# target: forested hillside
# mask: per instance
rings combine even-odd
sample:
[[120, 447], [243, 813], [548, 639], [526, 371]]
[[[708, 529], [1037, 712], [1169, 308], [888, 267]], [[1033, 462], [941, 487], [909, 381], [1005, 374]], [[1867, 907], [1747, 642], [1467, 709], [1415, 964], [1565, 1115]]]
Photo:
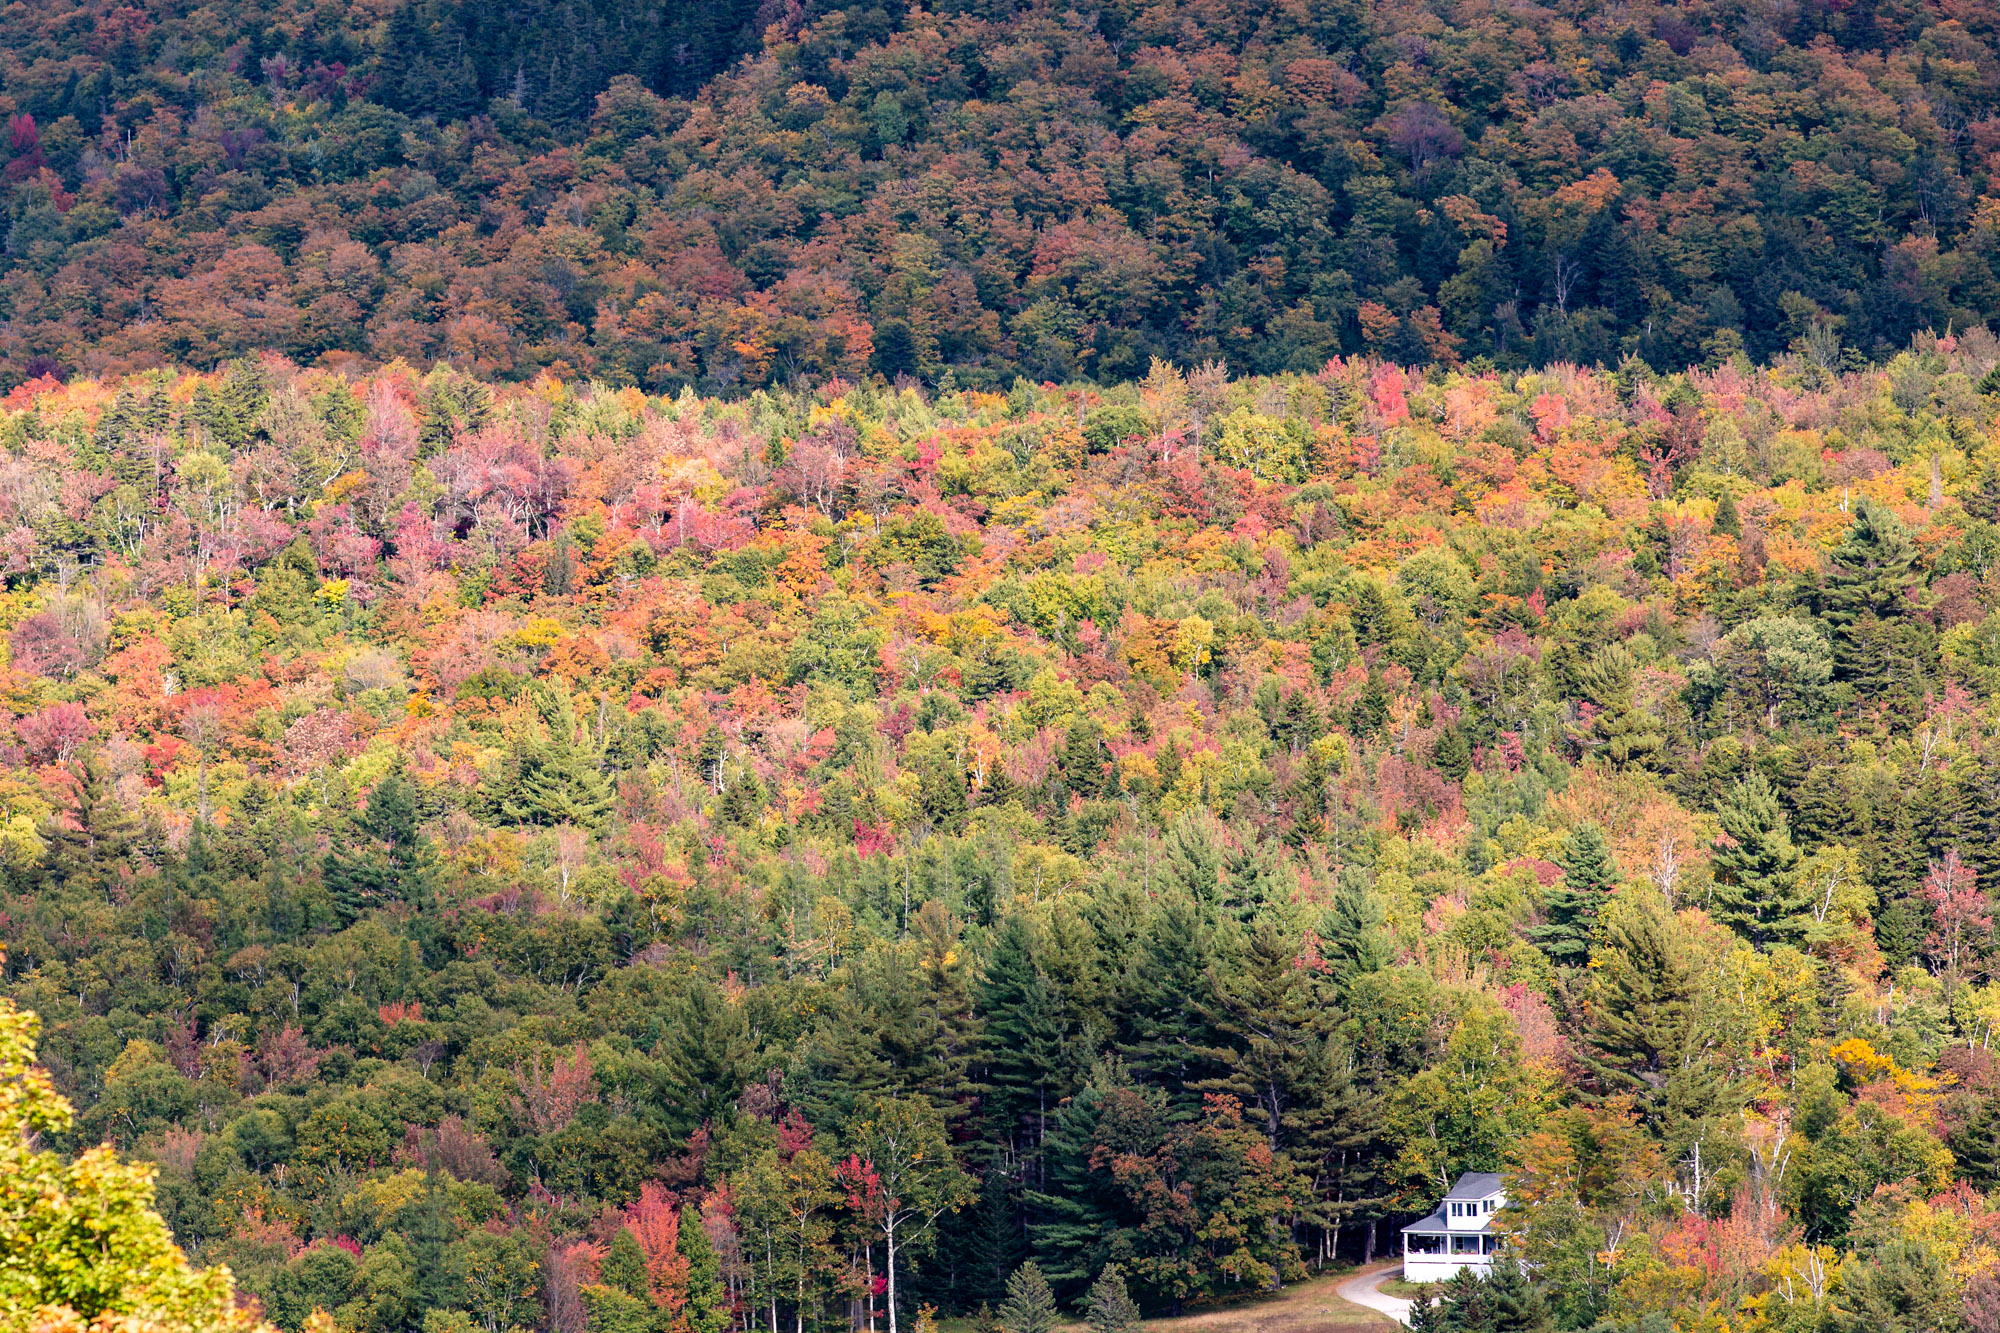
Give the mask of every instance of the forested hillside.
[[56, 1146], [111, 1145], [158, 1165], [162, 1210], [199, 1263], [225, 1263], [287, 1333], [320, 1310], [354, 1333], [896, 1327], [999, 1304], [1029, 1260], [1065, 1304], [1107, 1291], [1162, 1313], [1379, 1252], [1464, 1169], [1513, 1171], [1508, 1227], [1535, 1287], [1496, 1316], [1468, 1295], [1448, 1328], [1994, 1329], [2000, 1145], [1992, 891], [2000, 884], [2000, 396], [1982, 396], [2000, 341], [1927, 335], [1881, 370], [1833, 377], [1807, 357], [1658, 378], [1642, 366], [1493, 376], [1349, 359], [1310, 375], [1232, 380], [1215, 365], [1109, 390], [923, 391], [855, 381], [726, 401], [550, 378], [497, 386], [444, 366], [352, 377], [264, 356], [197, 373], [25, 384], [0, 409], [5, 719], [0, 827], [7, 988], [43, 1020], [40, 1061], [80, 1114]]
[[1241, 373], [1313, 372], [1334, 354], [1509, 368], [1641, 358], [1661, 373], [1799, 349], [1829, 370], [1898, 353], [1916, 331], [1975, 327], [2000, 310], [1996, 10], [1980, 0], [1498, 4], [1117, 0], [1074, 7], [996, 0], [713, 3], [224, 0], [208, 5], [60, 1], [0, 8], [0, 194], [8, 222], [0, 270], [0, 388], [40, 374], [108, 376], [273, 350], [324, 367], [443, 357], [484, 377], [523, 381], [550, 367], [656, 393], [725, 393], [867, 371], [1002, 392], [1013, 380], [1138, 379], [1156, 354], [1187, 366], [1222, 357]]

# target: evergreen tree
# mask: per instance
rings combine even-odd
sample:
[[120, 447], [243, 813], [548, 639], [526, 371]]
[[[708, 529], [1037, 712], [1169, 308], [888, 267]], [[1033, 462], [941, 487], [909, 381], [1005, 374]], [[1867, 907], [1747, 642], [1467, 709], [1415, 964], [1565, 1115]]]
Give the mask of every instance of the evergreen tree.
[[1656, 908], [1635, 906], [1608, 924], [1598, 966], [1592, 968], [1583, 1021], [1583, 1062], [1590, 1075], [1590, 1100], [1629, 1096], [1647, 1128], [1662, 1136], [1705, 1114], [1721, 1093], [1710, 1065], [1701, 1057], [1696, 1021], [1696, 980], [1670, 936], [1670, 926]]
[[1162, 857], [1158, 873], [1163, 882], [1178, 886], [1195, 904], [1212, 908], [1221, 892], [1224, 852], [1213, 818], [1203, 813], [1189, 813], [1177, 818], [1162, 840]]
[[629, 1227], [620, 1226], [615, 1232], [599, 1270], [601, 1283], [634, 1298], [650, 1301], [650, 1285], [644, 1252]]
[[691, 1203], [682, 1206], [676, 1246], [688, 1266], [686, 1277], [687, 1302], [683, 1315], [686, 1333], [726, 1333], [732, 1324], [730, 1295], [725, 1284], [721, 1261], [704, 1227], [699, 1209]]
[[1656, 716], [1637, 707], [1635, 700], [1634, 674], [1638, 665], [1629, 648], [1615, 643], [1600, 650], [1576, 670], [1576, 690], [1597, 710], [1587, 727], [1572, 728], [1573, 739], [1585, 751], [1597, 751], [1619, 768], [1642, 761], [1662, 748], [1667, 737]]
[[1116, 1265], [1107, 1265], [1091, 1288], [1086, 1303], [1086, 1320], [1092, 1333], [1134, 1333], [1140, 1323], [1140, 1311], [1130, 1296], [1121, 1271]]
[[1359, 978], [1386, 969], [1394, 959], [1393, 946], [1381, 900], [1362, 874], [1351, 870], [1342, 873], [1324, 918], [1321, 948], [1331, 976], [1344, 992]]
[[645, 1253], [629, 1228], [620, 1226], [615, 1232], [599, 1269], [599, 1281], [581, 1291], [593, 1333], [665, 1333], [667, 1321], [652, 1302]]
[[1000, 1324], [1005, 1333], [1052, 1333], [1060, 1317], [1052, 1291], [1039, 1266], [1032, 1259], [1022, 1265], [1008, 1280], [1005, 1299], [998, 1312]]
[[983, 1059], [995, 1117], [1011, 1141], [1026, 1131], [1025, 1151], [1038, 1153], [1046, 1135], [1049, 1115], [1074, 1086], [1069, 1071], [1071, 1057], [1065, 1047], [1067, 1021], [1064, 1008], [1045, 973], [1037, 966], [1035, 929], [1028, 915], [1016, 911], [1000, 922], [978, 992], [977, 1011], [983, 1023]]
[[1947, 1144], [1953, 1155], [1958, 1177], [1984, 1192], [2000, 1184], [2000, 1097], [1981, 1095], [1970, 1112], [1948, 1135]]
[[1293, 1140], [1319, 1089], [1315, 1057], [1340, 1019], [1339, 1011], [1311, 993], [1308, 974], [1298, 966], [1299, 944], [1271, 917], [1260, 918], [1240, 945], [1219, 963], [1205, 1024], [1219, 1041], [1207, 1054], [1220, 1072], [1193, 1085], [1200, 1092], [1230, 1092], [1251, 1108], [1273, 1151], [1282, 1150]]
[[1710, 909], [1714, 918], [1755, 942], [1789, 929], [1793, 920], [1805, 905], [1799, 894], [1797, 871], [1801, 856], [1791, 839], [1788, 821], [1764, 775], [1756, 773], [1736, 784], [1717, 806], [1716, 815], [1729, 844], [1717, 844], [1713, 857], [1714, 886]]
[[1462, 781], [1470, 771], [1471, 749], [1462, 727], [1452, 726], [1445, 729], [1433, 750], [1432, 763], [1448, 779], [1455, 782]]
[[1829, 570], [1818, 593], [1818, 611], [1832, 632], [1838, 678], [1857, 682], [1867, 695], [1880, 689], [1886, 676], [1885, 656], [1889, 651], [1884, 624], [1898, 618], [1907, 608], [1907, 592], [1918, 582], [1917, 551], [1900, 519], [1890, 509], [1865, 495], [1855, 502], [1852, 525], [1841, 543], [1829, 554]]
[[372, 791], [363, 813], [355, 822], [359, 837], [350, 848], [330, 851], [322, 864], [322, 878], [342, 925], [350, 924], [377, 906], [396, 901], [422, 902], [424, 895], [418, 855], [417, 821], [413, 796], [399, 772], [392, 770]]
[[1850, 792], [1843, 767], [1826, 756], [1813, 756], [1794, 795], [1791, 819], [1794, 838], [1802, 849], [1809, 851], [1828, 843], [1844, 841], [1851, 837], [1855, 828]]
[[1552, 1333], [1554, 1321], [1546, 1302], [1517, 1263], [1510, 1259], [1502, 1259], [1495, 1263], [1487, 1283], [1493, 1333]]
[[1195, 1098], [1186, 1094], [1191, 1085], [1214, 1072], [1207, 1055], [1216, 1045], [1204, 1019], [1211, 1011], [1214, 976], [1212, 931], [1198, 902], [1184, 892], [1167, 891], [1153, 905], [1120, 988], [1124, 1038], [1120, 1049], [1135, 1074], [1180, 1096], [1181, 1106], [1192, 1114]]
[[[509, 822], [548, 825], [573, 824], [592, 829], [599, 825], [611, 809], [613, 792], [601, 766], [602, 757], [576, 713], [570, 690], [559, 680], [553, 685], [535, 684], [532, 693], [541, 717], [543, 735], [523, 739], [514, 758], [512, 780], [499, 795], [498, 813]], [[761, 791], [755, 804], [762, 806]]]
[[1278, 848], [1270, 844], [1258, 844], [1228, 848], [1223, 855], [1220, 909], [1240, 922], [1247, 923], [1268, 905], [1283, 902], [1288, 895], [1287, 876]]
[[1062, 773], [1069, 788], [1088, 800], [1096, 799], [1105, 787], [1107, 755], [1103, 746], [1102, 729], [1094, 722], [1084, 718], [1072, 724], [1068, 729], [1059, 761]]
[[1890, 967], [1899, 968], [1909, 963], [1917, 956], [1930, 929], [1930, 909], [1919, 895], [1906, 888], [1885, 896], [1874, 918], [1874, 935], [1876, 943]]
[[1734, 537], [1741, 535], [1741, 522], [1735, 497], [1732, 491], [1724, 490], [1718, 500], [1713, 523], [1714, 530], [1718, 533]]
[[[1060, 1283], [1082, 1285], [1107, 1263], [1122, 1221], [1121, 1201], [1095, 1162], [1099, 1135], [1110, 1103], [1121, 1103], [1121, 1120], [1145, 1127], [1149, 1121], [1164, 1123], [1167, 1117], [1166, 1095], [1157, 1088], [1135, 1087], [1125, 1068], [1113, 1060], [1098, 1063], [1084, 1087], [1058, 1112], [1047, 1146], [1045, 1183], [1026, 1192], [1031, 1211], [1028, 1230], [1039, 1264]], [[1151, 1135], [1134, 1132], [1124, 1136], [1127, 1147], [1147, 1151], [1157, 1146]]]
[[1551, 887], [1545, 899], [1544, 923], [1531, 929], [1528, 936], [1556, 966], [1579, 969], [1588, 962], [1597, 915], [1604, 899], [1618, 884], [1621, 877], [1604, 831], [1592, 822], [1578, 824], [1565, 839], [1560, 855], [1564, 877], [1559, 885]]

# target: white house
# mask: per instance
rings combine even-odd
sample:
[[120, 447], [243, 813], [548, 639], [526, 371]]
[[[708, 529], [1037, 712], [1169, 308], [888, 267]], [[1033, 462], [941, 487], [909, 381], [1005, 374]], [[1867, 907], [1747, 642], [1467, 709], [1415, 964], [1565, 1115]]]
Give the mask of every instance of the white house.
[[1502, 1237], [1493, 1229], [1495, 1214], [1507, 1204], [1503, 1176], [1493, 1173], [1464, 1173], [1448, 1193], [1435, 1213], [1402, 1229], [1404, 1248], [1404, 1280], [1412, 1282], [1443, 1281], [1468, 1268], [1482, 1277], [1488, 1276]]

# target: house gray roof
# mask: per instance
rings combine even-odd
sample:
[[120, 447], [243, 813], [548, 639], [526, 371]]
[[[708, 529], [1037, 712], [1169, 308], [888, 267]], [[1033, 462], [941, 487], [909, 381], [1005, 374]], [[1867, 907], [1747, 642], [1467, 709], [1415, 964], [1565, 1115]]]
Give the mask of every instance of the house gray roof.
[[1444, 1234], [1462, 1236], [1491, 1234], [1498, 1234], [1490, 1219], [1483, 1221], [1478, 1227], [1450, 1226], [1441, 1210], [1417, 1222], [1401, 1228], [1401, 1233]]
[[1483, 1199], [1502, 1192], [1504, 1188], [1504, 1177], [1498, 1173], [1469, 1173], [1463, 1173], [1445, 1197], [1448, 1200], [1472, 1200]]

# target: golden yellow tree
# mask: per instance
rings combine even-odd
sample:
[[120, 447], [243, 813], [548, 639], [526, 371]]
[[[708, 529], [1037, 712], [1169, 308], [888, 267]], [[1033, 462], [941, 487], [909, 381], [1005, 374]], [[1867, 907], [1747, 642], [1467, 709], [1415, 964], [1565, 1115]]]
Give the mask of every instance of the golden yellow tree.
[[269, 1328], [235, 1303], [231, 1276], [226, 1268], [194, 1269], [154, 1208], [153, 1168], [120, 1160], [108, 1145], [92, 1149], [71, 1160], [34, 1146], [34, 1135], [67, 1130], [74, 1110], [33, 1062], [38, 1018], [0, 998], [0, 1333], [252, 1333]]

